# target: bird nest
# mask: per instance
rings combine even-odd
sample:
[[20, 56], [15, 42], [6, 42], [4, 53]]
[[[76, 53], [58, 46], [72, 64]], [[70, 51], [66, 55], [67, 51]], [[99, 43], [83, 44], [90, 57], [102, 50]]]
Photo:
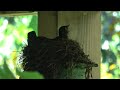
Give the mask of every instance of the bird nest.
[[[90, 60], [89, 57], [89, 55], [86, 55], [83, 51], [83, 50], [77, 42], [73, 40], [67, 39], [58, 40], [54, 39], [48, 39], [44, 37], [36, 37], [31, 44], [29, 44], [23, 48], [23, 56], [22, 54], [24, 70], [27, 71], [37, 71], [44, 75], [45, 78], [48, 79], [59, 79], [61, 77], [61, 73], [65, 71], [63, 70], [73, 70], [75, 68], [80, 68], [82, 66], [81, 70], [83, 67], [86, 71], [85, 74], [85, 78], [88, 79], [91, 77], [92, 73], [91, 74], [92, 68], [93, 67], [97, 67], [98, 65]], [[66, 75], [62, 78], [71, 79], [70, 76], [71, 75]]]

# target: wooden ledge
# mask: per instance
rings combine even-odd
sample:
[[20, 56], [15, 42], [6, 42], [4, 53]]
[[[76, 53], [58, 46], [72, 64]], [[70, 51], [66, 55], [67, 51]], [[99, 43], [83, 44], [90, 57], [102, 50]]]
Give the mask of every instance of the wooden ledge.
[[9, 17], [19, 16], [26, 15], [37, 15], [37, 12], [35, 11], [0, 11], [0, 16]]

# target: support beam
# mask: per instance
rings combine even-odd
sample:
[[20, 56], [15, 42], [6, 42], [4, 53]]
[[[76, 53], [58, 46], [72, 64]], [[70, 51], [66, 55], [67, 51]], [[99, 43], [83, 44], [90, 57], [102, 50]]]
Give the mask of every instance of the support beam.
[[100, 66], [98, 67], [93, 68], [92, 72], [94, 80], [95, 79], [99, 79], [100, 77], [100, 67], [101, 51], [100, 52], [101, 44], [101, 19], [100, 12], [96, 11], [59, 11], [58, 14], [58, 27], [63, 26], [61, 25], [66, 25], [70, 24], [70, 32], [69, 37], [74, 40], [78, 41], [83, 48], [85, 53], [88, 54], [89, 54], [91, 60], [95, 62]]
[[38, 14], [38, 30], [39, 28], [38, 33], [39, 36], [44, 36], [49, 38], [53, 38], [56, 37], [57, 33], [57, 12], [55, 11], [39, 11]]

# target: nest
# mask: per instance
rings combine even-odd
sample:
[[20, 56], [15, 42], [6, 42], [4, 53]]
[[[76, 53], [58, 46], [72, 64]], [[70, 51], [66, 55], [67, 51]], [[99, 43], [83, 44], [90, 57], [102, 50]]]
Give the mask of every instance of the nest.
[[[98, 65], [90, 60], [89, 57], [89, 55], [87, 55], [82, 51], [84, 50], [80, 47], [79, 43], [73, 40], [67, 39], [50, 39], [43, 37], [35, 37], [31, 44], [30, 43], [26, 46], [24, 47], [23, 52], [22, 59], [23, 57], [23, 62], [24, 70], [27, 71], [37, 71], [44, 75], [45, 78], [48, 79], [57, 79], [61, 78], [61, 74], [65, 70], [73, 70], [75, 68], [80, 68], [80, 65], [83, 65], [83, 69], [84, 67], [86, 70], [85, 74], [85, 78], [88, 79], [91, 77], [92, 73], [91, 74], [92, 67], [97, 67]], [[63, 77], [62, 78], [71, 79], [70, 75], [67, 75], [67, 74]]]

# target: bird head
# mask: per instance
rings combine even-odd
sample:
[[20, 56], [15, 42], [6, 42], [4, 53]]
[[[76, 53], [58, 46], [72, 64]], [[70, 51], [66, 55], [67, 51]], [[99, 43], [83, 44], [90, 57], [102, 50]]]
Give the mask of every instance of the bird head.
[[69, 30], [68, 29], [69, 25], [65, 25], [67, 26], [61, 26], [59, 29], [59, 37], [64, 38], [68, 38], [68, 34]]
[[31, 31], [30, 33], [29, 31], [27, 38], [28, 36], [28, 45], [30, 45], [35, 41], [37, 36], [36, 35], [35, 31]]

